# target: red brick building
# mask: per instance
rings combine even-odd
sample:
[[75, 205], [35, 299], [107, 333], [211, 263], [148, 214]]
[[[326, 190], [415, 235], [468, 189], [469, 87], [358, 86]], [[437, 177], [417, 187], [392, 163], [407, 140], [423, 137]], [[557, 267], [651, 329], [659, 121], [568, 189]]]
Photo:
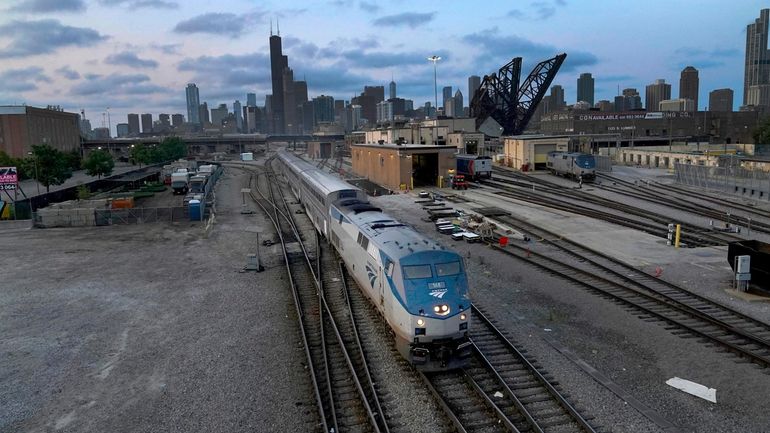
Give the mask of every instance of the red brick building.
[[80, 149], [79, 115], [53, 109], [47, 109], [24, 106], [0, 106], [0, 150], [13, 157], [20, 158], [25, 158], [33, 145], [46, 143], [62, 151], [70, 151]]

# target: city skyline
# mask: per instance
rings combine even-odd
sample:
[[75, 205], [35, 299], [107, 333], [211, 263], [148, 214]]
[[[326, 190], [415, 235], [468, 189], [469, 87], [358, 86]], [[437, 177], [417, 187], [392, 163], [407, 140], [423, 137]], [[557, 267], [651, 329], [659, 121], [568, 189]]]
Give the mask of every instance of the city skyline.
[[[405, 2], [330, 1], [318, 4], [292, 3], [291, 10], [270, 1], [256, 9], [252, 2], [237, 0], [217, 7], [201, 1], [135, 0], [13, 0], [0, 6], [0, 104], [59, 105], [72, 113], [84, 108], [94, 127], [101, 126], [101, 114], [110, 106], [113, 130], [130, 113], [181, 113], [187, 112], [184, 90], [188, 82], [198, 84], [201, 104], [206, 100], [210, 107], [246, 100], [246, 93], [255, 93], [260, 106], [271, 89], [268, 39], [272, 20], [276, 33], [280, 24], [284, 55], [289, 55], [296, 80], [307, 79], [309, 98], [324, 94], [348, 101], [366, 86], [387, 86], [392, 79], [398, 84], [398, 96], [414, 100], [415, 107], [433, 99], [433, 69], [425, 57], [435, 54], [443, 58], [438, 64], [438, 87], [465, 88], [469, 76], [489, 74], [516, 56], [523, 56], [525, 72], [537, 62], [565, 51], [569, 56], [553, 84], [563, 86], [567, 104], [576, 102], [576, 81], [581, 73], [591, 73], [595, 80], [595, 100], [613, 100], [619, 88], [643, 88], [661, 77], [673, 85], [672, 94], [679, 94], [679, 74], [685, 66], [693, 65], [700, 73], [699, 110], [704, 108], [710, 91], [727, 87], [742, 95], [746, 29], [766, 5], [758, 1], [741, 2], [725, 11], [721, 2], [665, 2], [593, 4], [556, 0], [513, 6], [503, 2], [492, 2], [485, 8], [425, 1], [418, 6]], [[666, 11], [652, 23], [643, 19], [651, 9]], [[332, 24], [343, 14], [346, 28]], [[628, 25], [629, 17], [638, 17], [637, 25]], [[743, 101], [735, 97], [734, 109]]]

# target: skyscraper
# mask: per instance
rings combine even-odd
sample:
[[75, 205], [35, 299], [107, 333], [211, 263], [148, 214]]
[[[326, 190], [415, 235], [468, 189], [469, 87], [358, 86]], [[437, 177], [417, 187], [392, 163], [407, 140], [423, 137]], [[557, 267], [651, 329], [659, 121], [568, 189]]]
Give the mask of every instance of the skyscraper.
[[450, 86], [445, 86], [442, 90], [442, 106], [444, 110], [444, 115], [447, 115], [448, 108], [447, 105], [447, 101], [451, 99], [453, 97], [452, 92], [452, 87]]
[[129, 128], [128, 133], [131, 136], [137, 136], [140, 134], [140, 130], [139, 115], [134, 113], [132, 113], [127, 115]]
[[480, 77], [475, 75], [473, 75], [468, 78], [468, 89], [469, 107], [473, 99], [476, 92], [480, 86], [481, 82]]
[[459, 88], [458, 88], [453, 98], [454, 102], [454, 111], [452, 115], [455, 117], [463, 117], [464, 113], [463, 109], [464, 107], [464, 99], [462, 94]]
[[[313, 107], [315, 123], [317, 124], [323, 122], [334, 122], [334, 97], [322, 95], [313, 99]], [[375, 121], [376, 117], [370, 120]]]
[[627, 88], [622, 90], [622, 95], [616, 96], [614, 100], [614, 107], [615, 111], [620, 112], [634, 110], [638, 110], [642, 108], [641, 98], [638, 92], [635, 88]]
[[549, 96], [548, 108], [548, 112], [559, 111], [563, 107], [567, 105], [564, 98], [564, 91], [562, 85], [555, 85], [551, 87], [551, 93]]
[[708, 111], [717, 111], [728, 112], [733, 111], [733, 107], [734, 93], [732, 89], [726, 88], [722, 89], [717, 89], [709, 93], [709, 102]]
[[376, 103], [380, 102], [384, 100], [384, 86], [365, 86], [363, 95], [372, 96]]
[[145, 134], [154, 132], [153, 131], [153, 127], [152, 114], [146, 113], [141, 115], [142, 133], [146, 133]]
[[288, 67], [284, 67], [282, 78], [283, 80], [283, 98], [285, 129], [283, 130], [287, 133], [295, 133], [298, 125], [296, 115], [295, 88], [293, 74], [293, 70]]
[[591, 73], [582, 73], [577, 80], [577, 102], [583, 101], [588, 102], [592, 107], [594, 104], [594, 86], [595, 82], [593, 77], [592, 77]]
[[201, 121], [199, 114], [199, 108], [200, 104], [199, 95], [199, 91], [195, 83], [188, 83], [186, 90], [187, 116], [189, 122], [193, 124], [200, 125]]
[[273, 35], [271, 27], [271, 35], [269, 39], [271, 67], [272, 95], [271, 101], [272, 103], [271, 109], [272, 119], [270, 119], [272, 124], [272, 132], [279, 133], [284, 133], [285, 118], [284, 111], [284, 102], [283, 73], [284, 69], [287, 65], [287, 61], [282, 52], [280, 33], [278, 30], [278, 35]]
[[660, 101], [671, 99], [671, 84], [666, 84], [664, 79], [657, 79], [654, 83], [646, 86], [645, 99], [645, 109], [648, 111], [658, 111]]
[[201, 125], [205, 126], [210, 123], [209, 111], [208, 107], [207, 102], [204, 101], [200, 106], [199, 104], [199, 117], [201, 124]]
[[396, 94], [396, 85], [395, 81], [392, 80], [389, 84], [389, 99], [393, 99], [397, 97]]
[[228, 109], [226, 104], [218, 104], [220, 105], [216, 108], [211, 109], [211, 123], [216, 127], [222, 127], [222, 121], [229, 115]]
[[256, 94], [254, 93], [247, 93], [247, 106], [254, 107], [256, 107], [257, 103]]
[[171, 116], [172, 122], [172, 126], [176, 128], [177, 127], [181, 126], [184, 122], [184, 117], [182, 114], [176, 113], [178, 114], [174, 114]]
[[749, 87], [758, 85], [770, 84], [770, 53], [768, 50], [768, 25], [770, 21], [770, 9], [762, 9], [759, 16], [754, 23], [748, 25], [747, 29], [744, 84], [743, 95], [743, 105], [748, 105]]
[[237, 99], [233, 104], [233, 113], [235, 117], [236, 121], [237, 130], [243, 132], [243, 120], [241, 103]]
[[699, 83], [698, 70], [691, 66], [688, 66], [681, 71], [680, 80], [679, 99], [690, 99], [694, 101], [695, 111], [698, 111], [698, 103]]

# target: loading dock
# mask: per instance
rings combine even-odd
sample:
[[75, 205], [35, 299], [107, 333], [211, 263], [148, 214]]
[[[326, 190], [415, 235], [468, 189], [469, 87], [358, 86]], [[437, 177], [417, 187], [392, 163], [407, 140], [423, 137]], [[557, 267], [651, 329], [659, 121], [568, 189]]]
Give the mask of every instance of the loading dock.
[[449, 146], [438, 146], [414, 144], [352, 144], [351, 149], [352, 171], [356, 175], [367, 179], [391, 190], [409, 189], [444, 185], [448, 173], [455, 168], [455, 162], [454, 155], [457, 149]]

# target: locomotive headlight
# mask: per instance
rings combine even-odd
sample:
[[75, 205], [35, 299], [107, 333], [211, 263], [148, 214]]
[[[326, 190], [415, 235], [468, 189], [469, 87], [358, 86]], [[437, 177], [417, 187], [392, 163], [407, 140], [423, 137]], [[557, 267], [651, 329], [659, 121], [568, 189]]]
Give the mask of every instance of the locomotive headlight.
[[440, 305], [434, 306], [434, 312], [439, 315], [444, 316], [450, 313], [450, 308], [447, 304], [444, 304]]
[[417, 320], [417, 325], [421, 327], [424, 326], [425, 322], [422, 318], [421, 318]]
[[467, 319], [467, 317], [465, 313], [461, 313], [460, 316], [460, 320], [464, 320], [463, 321]]

